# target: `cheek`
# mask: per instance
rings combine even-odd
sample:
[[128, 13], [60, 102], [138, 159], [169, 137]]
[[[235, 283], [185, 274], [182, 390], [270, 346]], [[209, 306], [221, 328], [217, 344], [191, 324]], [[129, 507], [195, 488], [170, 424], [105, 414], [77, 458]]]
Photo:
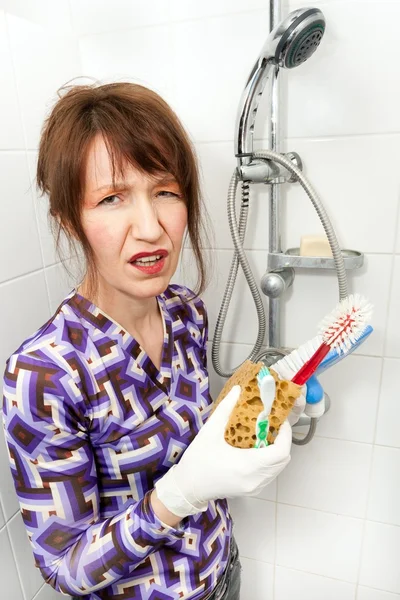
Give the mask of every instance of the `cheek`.
[[174, 207], [175, 208], [164, 209], [162, 215], [159, 215], [164, 229], [173, 242], [177, 244], [181, 242], [187, 225], [187, 207], [182, 203]]
[[96, 255], [100, 256], [108, 254], [113, 248], [118, 247], [118, 241], [117, 228], [112, 226], [111, 222], [107, 223], [103, 220], [99, 221], [95, 219], [87, 219], [83, 221], [83, 227], [90, 245]]

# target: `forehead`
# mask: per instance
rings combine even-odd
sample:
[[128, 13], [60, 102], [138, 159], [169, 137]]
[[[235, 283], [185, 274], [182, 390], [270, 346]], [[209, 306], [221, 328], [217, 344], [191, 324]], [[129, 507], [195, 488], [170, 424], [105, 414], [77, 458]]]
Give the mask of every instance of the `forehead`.
[[[93, 191], [103, 185], [111, 183], [113, 174], [112, 161], [105, 142], [101, 135], [97, 135], [93, 140], [89, 147], [86, 160], [85, 171], [85, 187], [88, 192]], [[140, 178], [144, 178], [155, 180], [175, 180], [173, 176], [165, 171], [160, 171], [151, 175], [145, 173], [132, 165], [132, 164], [125, 160], [122, 164], [122, 173], [115, 172], [115, 177], [116, 181]]]
[[[85, 182], [90, 188], [93, 184], [97, 184], [103, 180], [112, 181], [112, 162], [104, 140], [101, 135], [97, 135], [90, 144], [87, 155], [85, 169]], [[130, 165], [124, 165], [124, 170], [128, 168], [134, 168]]]

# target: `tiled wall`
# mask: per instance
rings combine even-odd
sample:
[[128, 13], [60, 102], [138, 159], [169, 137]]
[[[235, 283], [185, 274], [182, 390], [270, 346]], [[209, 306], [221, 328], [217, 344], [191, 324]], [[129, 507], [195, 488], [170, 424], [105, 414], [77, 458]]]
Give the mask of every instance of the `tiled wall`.
[[[293, 447], [292, 461], [283, 474], [258, 497], [231, 502], [243, 564], [243, 600], [334, 600], [400, 600], [400, 443], [396, 376], [400, 367], [399, 303], [400, 299], [399, 167], [400, 163], [400, 85], [398, 77], [400, 1], [344, 0], [291, 0], [282, 12], [312, 4], [320, 6], [327, 18], [327, 32], [317, 53], [304, 66], [282, 74], [284, 150], [298, 151], [304, 161], [304, 171], [320, 195], [336, 229], [341, 246], [365, 252], [365, 267], [348, 275], [350, 290], [364, 293], [375, 304], [374, 335], [357, 352], [325, 375], [323, 382], [332, 399], [332, 409], [320, 424], [315, 438], [307, 447]], [[173, 106], [192, 135], [200, 159], [206, 200], [215, 228], [213, 281], [206, 295], [212, 334], [233, 250], [225, 214], [227, 186], [235, 164], [232, 141], [236, 109], [243, 86], [268, 32], [269, 0], [113, 0], [57, 0], [0, 0], [0, 79], [2, 94], [0, 117], [0, 256], [0, 363], [47, 318], [68, 289], [47, 231], [44, 200], [36, 197], [33, 178], [41, 123], [58, 87], [79, 74], [104, 80], [126, 79], [143, 82], [158, 90]], [[11, 600], [54, 600], [62, 597], [45, 586], [35, 571], [11, 483], [3, 445], [0, 454], [0, 580], [4, 597]], [[313, 336], [318, 321], [337, 300], [337, 281], [331, 272], [299, 272], [282, 308], [282, 338], [287, 345], [297, 345]], [[257, 321], [250, 296], [240, 277], [223, 338], [222, 363], [234, 367], [247, 355], [256, 336]], [[299, 185], [292, 185], [284, 195], [282, 237], [284, 248], [298, 246], [301, 234], [322, 232], [314, 212]], [[266, 189], [253, 190], [246, 246], [250, 263], [259, 279], [265, 270], [268, 227]], [[266, 107], [262, 106], [257, 127], [258, 147], [264, 145]], [[211, 372], [214, 394], [222, 382]], [[185, 270], [185, 282], [190, 284], [190, 269]]]

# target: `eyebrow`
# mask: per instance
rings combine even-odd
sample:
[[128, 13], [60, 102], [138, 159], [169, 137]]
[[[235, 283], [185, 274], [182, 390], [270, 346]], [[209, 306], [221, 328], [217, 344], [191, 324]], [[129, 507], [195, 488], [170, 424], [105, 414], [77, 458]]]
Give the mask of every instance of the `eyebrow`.
[[110, 183], [102, 186], [92, 191], [95, 193], [99, 192], [104, 190], [111, 189], [121, 190], [126, 188], [127, 187], [125, 183], [121, 182], [117, 182], [114, 184]]
[[[121, 191], [127, 189], [129, 186], [124, 182], [116, 182], [114, 185], [112, 182], [99, 187], [92, 192], [95, 193], [105, 190], [113, 189], [117, 191], [117, 190]], [[161, 185], [169, 183], [177, 183], [175, 177], [169, 174], [168, 174], [161, 178], [154, 178], [157, 185]]]

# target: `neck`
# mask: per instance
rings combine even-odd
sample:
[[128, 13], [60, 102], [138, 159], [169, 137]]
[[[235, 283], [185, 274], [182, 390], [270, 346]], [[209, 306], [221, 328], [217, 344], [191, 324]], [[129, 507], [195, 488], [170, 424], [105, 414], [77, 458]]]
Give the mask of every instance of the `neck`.
[[84, 280], [78, 288], [78, 293], [85, 297], [95, 304], [105, 313], [118, 323], [127, 331], [133, 335], [137, 334], [151, 326], [154, 321], [159, 318], [159, 310], [156, 297], [144, 298], [134, 298], [121, 291], [106, 285], [99, 277], [96, 293], [91, 297], [86, 293], [87, 287]]

